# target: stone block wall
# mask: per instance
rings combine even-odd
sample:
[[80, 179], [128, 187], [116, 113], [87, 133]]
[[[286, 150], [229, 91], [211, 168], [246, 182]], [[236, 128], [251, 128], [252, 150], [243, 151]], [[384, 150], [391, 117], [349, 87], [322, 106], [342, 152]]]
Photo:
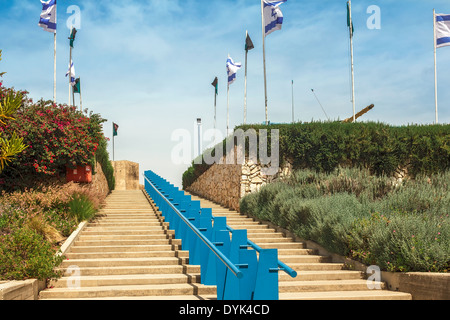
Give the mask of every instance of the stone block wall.
[[241, 198], [248, 194], [259, 191], [261, 187], [278, 179], [288, 176], [292, 171], [292, 166], [288, 163], [278, 170], [278, 174], [271, 176], [264, 175], [262, 171], [263, 167], [259, 164], [255, 163], [250, 160], [246, 160], [244, 164], [236, 164], [232, 165], [222, 164], [214, 164], [204, 173], [190, 186], [185, 190], [194, 194], [215, 202], [221, 205], [234, 210], [239, 211], [239, 203]]
[[140, 190], [139, 175], [139, 164], [129, 161], [111, 161], [112, 165], [114, 169], [115, 185], [115, 190]]
[[191, 185], [191, 186], [186, 190], [194, 194], [215, 202], [224, 206], [235, 210], [239, 210], [239, 202], [241, 194], [240, 192], [241, 188], [241, 165], [236, 165], [214, 164]]

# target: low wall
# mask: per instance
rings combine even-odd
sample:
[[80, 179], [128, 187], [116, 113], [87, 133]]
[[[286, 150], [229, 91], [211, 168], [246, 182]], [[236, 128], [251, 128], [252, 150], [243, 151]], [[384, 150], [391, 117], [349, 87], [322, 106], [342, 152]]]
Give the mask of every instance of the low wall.
[[139, 164], [129, 161], [111, 161], [112, 165], [114, 169], [115, 185], [115, 190], [140, 190], [139, 177]]
[[246, 160], [244, 164], [236, 164], [232, 165], [222, 164], [214, 164], [204, 173], [190, 186], [185, 190], [191, 193], [197, 195], [231, 209], [239, 211], [239, 203], [241, 198], [250, 193], [257, 192], [266, 184], [289, 175], [292, 171], [292, 166], [288, 163], [278, 170], [277, 174], [273, 176], [268, 176], [263, 174], [261, 165], [255, 163], [250, 160]]
[[12, 281], [8, 282], [0, 283], [0, 300], [37, 300], [38, 298], [39, 292], [45, 288], [45, 281], [40, 281], [33, 279], [32, 280], [20, 281]]

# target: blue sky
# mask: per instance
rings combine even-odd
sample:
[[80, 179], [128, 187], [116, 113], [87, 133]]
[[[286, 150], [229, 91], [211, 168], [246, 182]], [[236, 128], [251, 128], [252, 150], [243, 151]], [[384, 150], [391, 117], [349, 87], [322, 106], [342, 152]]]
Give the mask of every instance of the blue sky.
[[[203, 130], [213, 127], [214, 88], [210, 85], [215, 76], [219, 77], [219, 94], [217, 102], [218, 129], [226, 131], [226, 61], [228, 53], [237, 62], [245, 62], [244, 42], [247, 29], [255, 45], [248, 58], [248, 123], [262, 123], [265, 119], [260, 0], [136, 0], [120, 1], [116, 0], [78, 1], [58, 0], [57, 75], [57, 99], [59, 103], [68, 103], [68, 84], [65, 76], [69, 60], [69, 31], [65, 22], [73, 15], [66, 9], [71, 5], [78, 5], [81, 13], [81, 27], [77, 35], [73, 57], [77, 74], [82, 80], [83, 106], [106, 117], [105, 136], [112, 137], [112, 121], [119, 124], [119, 135], [115, 140], [115, 159], [139, 162], [141, 172], [151, 169], [180, 186], [182, 173], [189, 166], [172, 164], [171, 153], [178, 142], [170, 139], [176, 129], [190, 130], [194, 141], [194, 124], [197, 118], [203, 118]], [[373, 103], [376, 107], [360, 121], [378, 121], [396, 125], [434, 123], [434, 99], [433, 8], [439, 13], [450, 13], [450, 3], [446, 0], [367, 0], [353, 0], [355, 84], [357, 111]], [[334, 120], [352, 116], [349, 43], [345, 0], [321, 0], [311, 1], [289, 0], [281, 6], [284, 17], [283, 29], [268, 36], [266, 42], [269, 120], [276, 123], [291, 122], [291, 80], [294, 80], [295, 120], [300, 121], [327, 120], [311, 90], [315, 91], [328, 116]], [[0, 47], [3, 51], [0, 71], [5, 71], [4, 85], [27, 90], [33, 100], [53, 98], [53, 36], [37, 26], [41, 9], [40, 0], [0, 0]], [[439, 123], [450, 123], [450, 47], [437, 49], [438, 71]], [[244, 73], [242, 68], [235, 83], [230, 87], [230, 122], [232, 127], [243, 123]], [[376, 4], [381, 10], [381, 29], [371, 30], [365, 25], [370, 16], [366, 8]]]

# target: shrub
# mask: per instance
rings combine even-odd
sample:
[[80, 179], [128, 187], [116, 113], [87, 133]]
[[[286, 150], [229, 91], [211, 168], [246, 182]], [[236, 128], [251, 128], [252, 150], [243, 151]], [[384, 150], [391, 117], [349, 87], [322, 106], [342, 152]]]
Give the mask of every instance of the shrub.
[[108, 185], [110, 191], [111, 189], [111, 191], [115, 189], [115, 184], [114, 169], [109, 158], [109, 155], [107, 151], [107, 140], [105, 139], [101, 139], [96, 153], [96, 159], [98, 163], [99, 163], [106, 178]]
[[450, 183], [450, 171], [429, 176], [418, 176], [413, 180], [409, 180], [398, 186], [393, 183], [392, 179], [370, 175], [367, 170], [351, 169], [339, 169], [330, 174], [320, 173], [308, 170], [296, 171], [288, 180], [263, 187], [259, 192], [244, 197], [241, 201], [241, 212], [267, 220], [290, 230], [300, 237], [317, 242], [332, 252], [353, 258], [367, 264], [376, 264], [384, 270], [395, 271], [432, 271], [445, 272], [450, 271], [450, 193], [448, 192]]
[[89, 220], [95, 215], [96, 211], [94, 206], [90, 199], [84, 194], [80, 193], [76, 193], [72, 195], [71, 199], [68, 204], [70, 211], [70, 215], [75, 218], [78, 223], [84, 221]]
[[[85, 114], [77, 110], [77, 108], [64, 105], [57, 105], [50, 101], [41, 100], [35, 103], [25, 97], [22, 106], [15, 115], [16, 121], [6, 120], [0, 127], [0, 132], [8, 139], [14, 136], [15, 131], [19, 139], [23, 139], [23, 144], [27, 146], [26, 150], [10, 162], [10, 166], [3, 172], [0, 182], [0, 187], [8, 191], [30, 187], [34, 187], [36, 182], [47, 181], [51, 178], [64, 178], [66, 167], [74, 168], [78, 166], [90, 165], [95, 169], [95, 157], [98, 155], [105, 170], [109, 175], [107, 165], [105, 161], [106, 141], [102, 131], [102, 123], [106, 121], [97, 114]], [[13, 90], [0, 87], [0, 101], [8, 92]], [[100, 145], [104, 148], [100, 153], [96, 153]]]
[[54, 269], [62, 263], [64, 257], [56, 255], [49, 242], [45, 241], [42, 236], [33, 231], [28, 228], [18, 228], [7, 234], [0, 235], [0, 277], [4, 280], [23, 280], [33, 278], [40, 280], [59, 278], [62, 274]]

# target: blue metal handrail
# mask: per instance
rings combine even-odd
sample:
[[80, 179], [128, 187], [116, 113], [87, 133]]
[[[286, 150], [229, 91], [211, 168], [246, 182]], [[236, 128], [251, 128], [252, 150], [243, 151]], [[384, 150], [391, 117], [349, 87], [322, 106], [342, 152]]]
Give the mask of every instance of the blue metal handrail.
[[164, 218], [165, 222], [169, 223], [170, 229], [175, 231], [175, 239], [182, 239], [181, 250], [189, 250], [189, 264], [201, 266], [201, 283], [207, 285], [217, 285], [217, 300], [278, 300], [279, 296], [278, 272], [283, 271], [292, 277], [297, 277], [297, 272], [278, 259], [278, 249], [263, 249], [248, 239], [246, 230], [235, 230], [227, 226], [227, 217], [213, 217], [211, 208], [201, 208], [200, 201], [195, 201], [188, 195], [161, 177], [149, 170], [144, 173], [146, 191]]
[[179, 210], [160, 192], [148, 178], [144, 174], [144, 177], [150, 184], [154, 189], [162, 198], [182, 220], [186, 224], [203, 242], [229, 270], [238, 278], [242, 278], [243, 274], [222, 252], [217, 249], [215, 245], [204, 236], [191, 222], [187, 220]]
[[[293, 278], [297, 277], [297, 272], [293, 269], [287, 265], [283, 262], [279, 260], [278, 261], [279, 271], [283, 271]], [[248, 245], [258, 252], [261, 252], [263, 249], [257, 245], [252, 241], [249, 239], [247, 239]], [[227, 229], [231, 232], [232, 232], [235, 230], [227, 225]]]

